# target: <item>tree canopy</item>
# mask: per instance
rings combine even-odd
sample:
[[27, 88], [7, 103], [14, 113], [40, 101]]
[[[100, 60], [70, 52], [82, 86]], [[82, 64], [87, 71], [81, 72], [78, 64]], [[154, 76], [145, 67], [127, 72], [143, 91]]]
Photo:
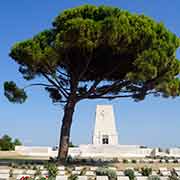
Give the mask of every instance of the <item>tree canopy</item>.
[[22, 144], [19, 139], [15, 139], [13, 142], [12, 139], [9, 135], [4, 135], [4, 137], [3, 135], [1, 139], [0, 137], [0, 150], [2, 151], [6, 151], [13, 150], [16, 148], [14, 147], [18, 145], [22, 145]]
[[[153, 94], [157, 96], [169, 97], [170, 96], [175, 97], [180, 95], [180, 82], [178, 77], [180, 70], [180, 63], [176, 57], [176, 52], [180, 44], [179, 38], [171, 32], [161, 23], [156, 22], [152, 19], [144, 15], [132, 14], [119, 8], [102, 6], [86, 5], [66, 10], [58, 15], [52, 24], [52, 28], [39, 33], [30, 39], [15, 44], [11, 50], [10, 55], [19, 65], [19, 71], [25, 80], [39, 79], [35, 77], [42, 77], [46, 81], [31, 84], [26, 87], [39, 85], [44, 87], [47, 92], [54, 103], [65, 103], [67, 106], [73, 100], [74, 104], [83, 99], [95, 99], [97, 98], [110, 99], [126, 97], [130, 97], [137, 101], [142, 100], [149, 94]], [[10, 101], [22, 103], [27, 98], [24, 88], [19, 89], [14, 82], [6, 82], [4, 86], [6, 95]]]
[[[82, 83], [80, 84], [77, 94], [89, 98], [94, 98], [101, 97], [110, 86], [116, 81], [114, 88], [109, 88], [108, 93], [116, 94], [120, 92], [136, 99], [144, 99], [146, 93], [153, 90], [160, 92], [165, 96], [174, 96], [179, 95], [179, 80], [176, 76], [178, 75], [180, 67], [179, 62], [176, 58], [176, 51], [179, 46], [179, 40], [175, 35], [165, 28], [162, 23], [157, 23], [150, 18], [143, 15], [131, 14], [128, 12], [117, 8], [101, 6], [97, 7], [89, 5], [79, 7], [67, 10], [60, 14], [53, 22], [53, 28], [42, 32], [32, 38], [14, 45], [11, 51], [10, 56], [20, 65], [19, 70], [25, 79], [29, 80], [39, 76], [44, 76], [47, 80], [50, 75], [53, 81], [50, 83], [54, 86], [45, 88], [49, 93], [54, 102], [60, 101], [69, 94], [67, 92], [64, 87], [68, 85], [68, 79], [70, 76]], [[23, 91], [14, 91], [15, 87], [11, 82], [5, 86], [7, 97], [12, 89], [15, 97], [10, 99], [18, 100], [18, 95], [22, 94], [22, 99], [19, 100], [20, 103], [27, 98]], [[88, 93], [88, 81], [106, 81], [106, 84], [102, 84], [97, 88], [95, 94]], [[59, 85], [62, 90], [59, 92]]]

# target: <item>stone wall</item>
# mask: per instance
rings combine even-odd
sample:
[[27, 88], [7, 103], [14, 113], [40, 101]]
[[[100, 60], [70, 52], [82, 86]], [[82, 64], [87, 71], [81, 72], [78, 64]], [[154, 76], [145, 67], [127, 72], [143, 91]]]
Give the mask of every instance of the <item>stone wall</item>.
[[[180, 157], [180, 148], [171, 148], [169, 149], [169, 153], [165, 152], [159, 152], [157, 148], [153, 149], [154, 148], [147, 148], [136, 145], [95, 145], [90, 144], [86, 145], [81, 145], [78, 147], [69, 148], [69, 150], [68, 154], [72, 156], [72, 157], [89, 158], [132, 158], [130, 157], [143, 158], [149, 156], [158, 156], [162, 157], [166, 156], [175, 157]], [[25, 146], [16, 146], [14, 151], [18, 154], [25, 156], [29, 156], [48, 157], [56, 157], [58, 152], [53, 150], [52, 149], [51, 147], [47, 147]]]
[[35, 146], [16, 146], [15, 148], [15, 152], [19, 153], [20, 155], [29, 156], [51, 156], [52, 149], [51, 147]]
[[140, 146], [132, 145], [94, 145], [88, 144], [90, 145], [80, 145], [80, 147], [76, 149], [70, 148], [69, 151], [69, 155], [75, 156], [79, 156], [83, 158], [87, 157], [98, 158], [96, 157], [111, 158], [130, 157], [143, 157], [150, 156], [153, 149], [149, 148], [141, 148]]
[[171, 156], [180, 157], [180, 148], [170, 148], [169, 151], [169, 155]]

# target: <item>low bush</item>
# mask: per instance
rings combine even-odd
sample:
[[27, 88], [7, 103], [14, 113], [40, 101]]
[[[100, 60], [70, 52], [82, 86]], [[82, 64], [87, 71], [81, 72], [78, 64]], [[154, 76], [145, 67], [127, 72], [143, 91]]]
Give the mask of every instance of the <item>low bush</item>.
[[123, 163], [128, 163], [128, 160], [127, 159], [123, 159]]
[[148, 177], [148, 180], [160, 180], [160, 177], [156, 175], [152, 175]]
[[38, 167], [35, 172], [34, 176], [37, 177], [42, 175], [40, 168], [41, 167]]
[[174, 169], [173, 171], [172, 169], [171, 174], [168, 178], [168, 180], [180, 180], [180, 176], [179, 178], [178, 175]]
[[118, 163], [119, 161], [119, 159], [117, 158], [113, 158], [112, 161], [114, 163]]
[[11, 168], [9, 172], [9, 177], [12, 178], [13, 176], [13, 169]]
[[71, 157], [73, 156], [68, 155], [68, 157], [66, 159], [66, 163], [69, 164], [73, 162], [74, 161], [76, 160]]
[[48, 174], [50, 178], [52, 177], [56, 177], [58, 174], [58, 169], [55, 163], [49, 163], [46, 165], [47, 171], [48, 169]]
[[83, 168], [80, 172], [80, 176], [84, 176], [86, 174], [87, 170], [87, 168]]
[[132, 162], [133, 163], [137, 163], [137, 160], [133, 159]]
[[96, 174], [98, 176], [108, 176], [109, 180], [113, 180], [117, 179], [117, 176], [116, 171], [112, 170], [113, 169], [109, 169], [106, 167], [99, 167], [98, 169], [97, 167]]
[[38, 169], [36, 165], [34, 165], [32, 169], [33, 170], [37, 170]]
[[78, 176], [76, 175], [70, 175], [68, 178], [68, 180], [77, 180], [78, 178]]
[[124, 175], [129, 177], [130, 180], [135, 180], [135, 174], [133, 170], [131, 169], [127, 169], [124, 171]]
[[178, 163], [178, 161], [179, 160], [175, 159], [174, 158], [173, 163]]
[[152, 168], [144, 167], [142, 168], [141, 169], [141, 174], [144, 176], [150, 176], [152, 173]]

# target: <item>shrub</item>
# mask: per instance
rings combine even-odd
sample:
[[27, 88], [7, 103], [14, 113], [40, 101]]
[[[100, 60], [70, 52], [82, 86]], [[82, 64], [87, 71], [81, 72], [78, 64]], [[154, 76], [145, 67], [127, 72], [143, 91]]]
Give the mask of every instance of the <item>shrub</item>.
[[21, 167], [23, 169], [27, 169], [27, 166], [24, 164], [22, 164]]
[[32, 168], [30, 164], [27, 164], [27, 169], [31, 169]]
[[152, 168], [144, 167], [142, 169], [141, 167], [141, 172], [143, 176], [150, 176], [152, 173]]
[[99, 167], [98, 169], [97, 167], [96, 174], [96, 175], [101, 176], [108, 176], [109, 180], [115, 180], [117, 177], [116, 171], [112, 170], [113, 169], [109, 169], [106, 167]]
[[15, 163], [10, 163], [10, 167], [14, 168], [18, 168], [18, 165]]
[[175, 159], [174, 158], [173, 163], [178, 163], [178, 161], [179, 160]]
[[133, 170], [131, 169], [127, 169], [124, 171], [124, 175], [129, 177], [130, 180], [135, 180], [135, 175]]
[[128, 163], [128, 160], [127, 159], [123, 159], [123, 163]]
[[114, 163], [118, 163], [119, 161], [119, 159], [117, 158], [113, 158], [112, 161]]
[[80, 172], [80, 176], [84, 176], [86, 174], [87, 168], [83, 168]]
[[47, 171], [48, 169], [48, 174], [50, 178], [52, 177], [56, 177], [58, 173], [58, 169], [56, 165], [57, 164], [51, 163], [50, 163], [46, 165]]
[[35, 170], [39, 169], [34, 165], [32, 169]]
[[138, 167], [134, 167], [134, 171], [138, 171], [139, 173], [140, 169], [139, 167]]
[[133, 159], [132, 162], [133, 163], [137, 163], [137, 160]]
[[171, 170], [171, 174], [168, 178], [168, 180], [180, 180], [180, 176], [179, 178], [175, 170], [173, 170], [172, 172]]
[[11, 168], [9, 172], [9, 177], [11, 177], [12, 179], [13, 175], [13, 169]]
[[40, 167], [38, 167], [35, 172], [34, 176], [37, 177], [37, 176], [41, 176], [42, 173], [41, 172]]
[[71, 157], [73, 156], [68, 155], [68, 157], [66, 159], [66, 163], [68, 164], [73, 162], [75, 160]]
[[78, 176], [76, 175], [70, 175], [68, 178], [68, 180], [77, 180], [78, 178]]
[[160, 177], [156, 175], [152, 175], [148, 177], [148, 180], [160, 180]]

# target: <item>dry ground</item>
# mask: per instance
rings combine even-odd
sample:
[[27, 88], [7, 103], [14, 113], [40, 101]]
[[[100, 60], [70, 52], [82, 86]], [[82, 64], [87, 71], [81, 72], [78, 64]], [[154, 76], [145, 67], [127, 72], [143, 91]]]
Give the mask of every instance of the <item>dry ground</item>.
[[41, 160], [47, 160], [50, 158], [46, 157], [36, 157], [32, 156], [34, 157], [28, 156], [23, 156], [14, 151], [0, 151], [0, 160], [5, 159], [9, 160], [13, 159], [11, 160], [16, 159], [21, 159], [26, 160], [24, 159], [31, 160], [38, 160], [36, 159]]

